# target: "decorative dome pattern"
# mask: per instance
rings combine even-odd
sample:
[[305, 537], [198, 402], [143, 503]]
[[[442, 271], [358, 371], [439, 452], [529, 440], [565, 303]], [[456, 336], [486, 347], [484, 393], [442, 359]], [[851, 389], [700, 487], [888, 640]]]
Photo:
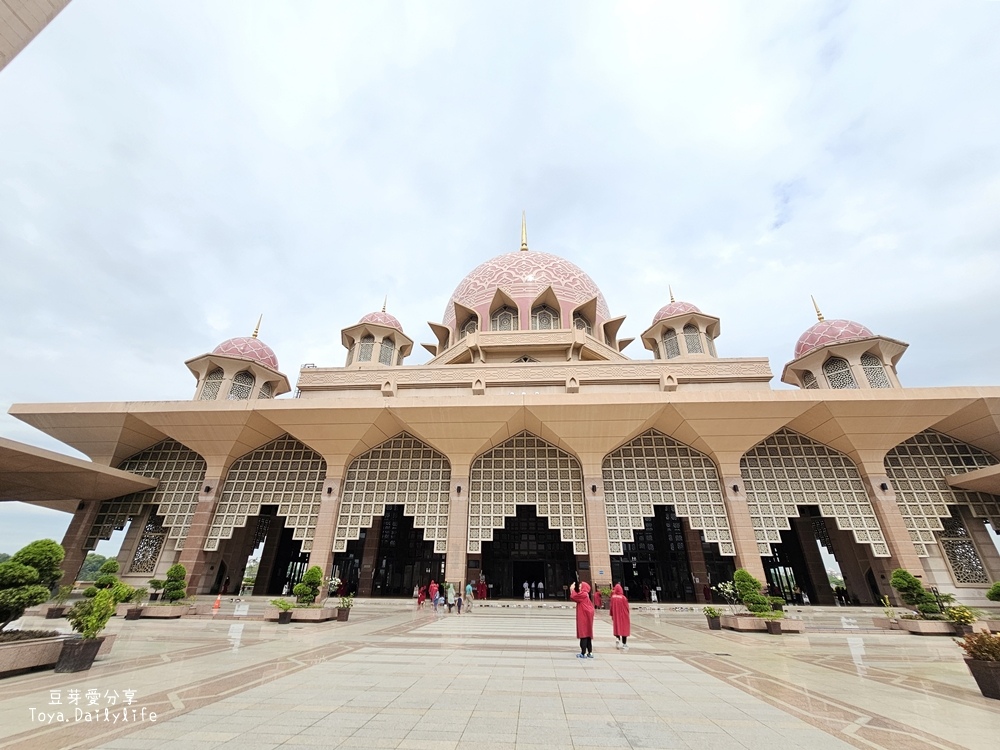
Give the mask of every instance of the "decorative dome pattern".
[[257, 338], [249, 337], [235, 337], [223, 342], [213, 350], [213, 354], [217, 354], [254, 361], [274, 370], [278, 370], [278, 362], [275, 354], [272, 349]]
[[694, 312], [695, 313], [701, 313], [700, 309], [691, 303], [679, 301], [675, 301], [668, 304], [660, 309], [654, 317], [652, 323], [654, 324], [661, 320], [669, 318], [686, 313]]
[[396, 329], [402, 333], [403, 331], [401, 324], [394, 316], [383, 311], [365, 314], [359, 321], [359, 324], [370, 323], [384, 326]]
[[873, 337], [874, 333], [866, 327], [858, 323], [847, 320], [824, 320], [813, 325], [801, 336], [795, 346], [794, 358], [797, 359], [814, 350], [828, 344], [842, 342], [858, 340]]
[[489, 306], [498, 288], [519, 304], [529, 305], [550, 285], [558, 300], [568, 307], [580, 305], [596, 297], [598, 321], [594, 322], [595, 327], [611, 317], [602, 292], [589, 276], [573, 263], [552, 254], [533, 251], [515, 251], [490, 259], [476, 268], [459, 284], [447, 305], [443, 323], [454, 329], [455, 321], [453, 302], [477, 310]]

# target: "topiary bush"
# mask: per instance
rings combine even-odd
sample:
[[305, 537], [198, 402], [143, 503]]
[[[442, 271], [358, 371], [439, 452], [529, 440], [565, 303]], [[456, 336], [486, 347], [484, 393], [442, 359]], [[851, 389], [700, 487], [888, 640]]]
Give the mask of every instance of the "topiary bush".
[[923, 616], [939, 614], [940, 610], [934, 597], [931, 593], [925, 590], [920, 581], [906, 570], [901, 568], [893, 571], [890, 580], [890, 584], [899, 594], [904, 603], [914, 608]]
[[746, 570], [741, 568], [735, 571], [733, 581], [740, 599], [745, 607], [752, 613], [756, 614], [771, 611], [771, 607], [767, 597], [762, 594], [763, 585]]
[[986, 598], [991, 601], [1000, 602], [1000, 581], [994, 583], [986, 593]]
[[306, 570], [300, 583], [296, 584], [293, 588], [292, 592], [296, 597], [297, 602], [301, 604], [312, 604], [318, 598], [323, 582], [322, 569], [318, 566], [313, 566]]
[[185, 567], [180, 564], [175, 564], [168, 569], [166, 581], [164, 586], [163, 599], [169, 602], [176, 602], [186, 597], [186, 578], [187, 572]]
[[81, 634], [84, 639], [94, 639], [106, 626], [108, 622], [115, 612], [116, 602], [112, 588], [99, 591], [93, 598], [77, 602], [67, 614], [67, 618], [73, 630]]
[[49, 599], [51, 587], [63, 576], [59, 567], [64, 557], [64, 551], [59, 544], [51, 540], [39, 540], [29, 544], [6, 561], [0, 564], [0, 630], [4, 629], [9, 623], [21, 617], [27, 608], [40, 604]]

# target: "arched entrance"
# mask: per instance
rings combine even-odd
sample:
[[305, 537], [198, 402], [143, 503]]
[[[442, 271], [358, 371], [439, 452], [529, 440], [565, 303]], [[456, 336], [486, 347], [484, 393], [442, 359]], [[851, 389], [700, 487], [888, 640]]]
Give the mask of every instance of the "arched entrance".
[[492, 541], [483, 543], [482, 570], [490, 587], [489, 598], [523, 598], [523, 583], [542, 583], [545, 599], [565, 599], [567, 586], [575, 580], [576, 563], [572, 544], [562, 541], [559, 531], [550, 529], [546, 518], [538, 516], [533, 505], [517, 505], [515, 516], [507, 518], [502, 529], [494, 530]]

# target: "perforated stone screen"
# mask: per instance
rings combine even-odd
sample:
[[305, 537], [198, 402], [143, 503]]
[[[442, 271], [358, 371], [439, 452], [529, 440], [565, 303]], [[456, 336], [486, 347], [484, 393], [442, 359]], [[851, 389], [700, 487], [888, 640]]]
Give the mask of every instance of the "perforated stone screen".
[[884, 462], [886, 473], [892, 481], [898, 506], [919, 556], [929, 556], [925, 545], [937, 543], [934, 532], [944, 530], [942, 519], [951, 516], [948, 505], [964, 505], [970, 508], [975, 517], [989, 521], [995, 530], [1000, 530], [1000, 497], [951, 487], [947, 482], [947, 476], [966, 472], [1000, 463], [994, 456], [980, 449], [933, 430], [926, 430], [895, 447], [886, 456]]
[[760, 554], [764, 556], [772, 556], [771, 544], [780, 543], [780, 530], [790, 530], [790, 518], [800, 516], [797, 505], [818, 505], [821, 515], [836, 520], [839, 529], [852, 532], [856, 542], [870, 545], [875, 557], [890, 557], [889, 551], [882, 531], [857, 469], [849, 458], [827, 446], [784, 428], [749, 450], [741, 460], [741, 472], [746, 492], [748, 508]]
[[88, 537], [85, 549], [93, 549], [99, 540], [110, 538], [113, 531], [122, 530], [127, 522], [142, 515], [145, 504], [155, 506], [155, 513], [163, 518], [163, 524], [168, 530], [168, 538], [175, 541], [175, 549], [181, 549], [193, 516], [206, 469], [206, 463], [199, 455], [176, 441], [167, 439], [123, 461], [117, 468], [140, 475], [160, 479], [157, 487], [103, 502]]
[[450, 464], [444, 455], [410, 435], [403, 433], [355, 458], [348, 469], [334, 539], [334, 552], [345, 552], [348, 541], [360, 539], [360, 530], [372, 526], [374, 516], [384, 516], [386, 505], [400, 504], [404, 506], [404, 514], [414, 518], [414, 527], [422, 529], [425, 541], [434, 542], [434, 553], [446, 553], [447, 545], [450, 481]]
[[881, 361], [874, 355], [870, 353], [863, 353], [860, 359], [863, 370], [870, 387], [874, 389], [884, 389], [893, 387], [891, 382]]
[[609, 454], [602, 465], [610, 554], [622, 555], [622, 544], [634, 541], [634, 530], [643, 528], [645, 518], [653, 516], [653, 505], [671, 505], [678, 516], [686, 518], [692, 528], [702, 531], [707, 542], [716, 543], [722, 555], [735, 555], [735, 549], [721, 491], [717, 469], [709, 457], [654, 430], [650, 430]]
[[938, 535], [940, 543], [956, 583], [962, 585], [990, 584], [990, 579], [977, 549], [968, 531], [960, 518], [950, 517], [942, 520], [944, 528]]
[[480, 553], [483, 542], [492, 541], [494, 529], [504, 528], [506, 518], [516, 516], [516, 505], [534, 505], [538, 516], [546, 518], [550, 529], [559, 529], [562, 542], [572, 542], [575, 554], [587, 554], [588, 550], [584, 511], [583, 478], [579, 462], [568, 453], [527, 432], [523, 432], [474, 459], [470, 480], [470, 501], [467, 551], [471, 553]]
[[150, 514], [141, 535], [129, 569], [129, 573], [153, 573], [165, 541], [166, 531], [162, 524], [162, 520], [154, 514]]
[[326, 462], [320, 455], [289, 435], [284, 435], [237, 460], [228, 472], [204, 548], [209, 551], [217, 550], [222, 540], [231, 538], [235, 529], [246, 526], [248, 517], [259, 515], [262, 505], [278, 505], [278, 515], [285, 518], [285, 527], [293, 528], [293, 538], [302, 541], [301, 551], [310, 551], [320, 508], [322, 484], [326, 475]]

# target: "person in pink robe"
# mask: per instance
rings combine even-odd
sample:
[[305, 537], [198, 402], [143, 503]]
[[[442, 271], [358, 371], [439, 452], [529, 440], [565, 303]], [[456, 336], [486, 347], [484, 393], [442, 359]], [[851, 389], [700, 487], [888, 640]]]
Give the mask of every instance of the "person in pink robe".
[[580, 644], [581, 653], [577, 654], [577, 658], [593, 658], [592, 649], [594, 615], [595, 611], [590, 596], [590, 585], [585, 582], [581, 583], [577, 582], [570, 587], [570, 597], [576, 604], [576, 629]]
[[613, 624], [613, 631], [616, 638], [616, 648], [621, 648], [624, 652], [628, 652], [627, 639], [630, 634], [630, 612], [629, 603], [620, 584], [615, 584], [610, 601], [610, 612]]
[[594, 605], [595, 609], [602, 609], [602, 598], [601, 593], [599, 587], [595, 586], [593, 594]]

